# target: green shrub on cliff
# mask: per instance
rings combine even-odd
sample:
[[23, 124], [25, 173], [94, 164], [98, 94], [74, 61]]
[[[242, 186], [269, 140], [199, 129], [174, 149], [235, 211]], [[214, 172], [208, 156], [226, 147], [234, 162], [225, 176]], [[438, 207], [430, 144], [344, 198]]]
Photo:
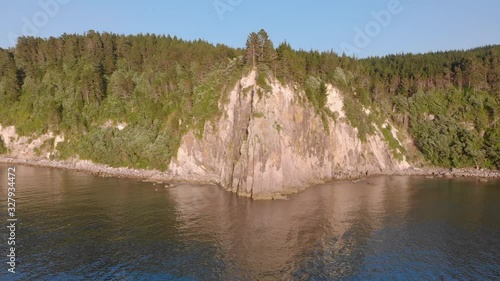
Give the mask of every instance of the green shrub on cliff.
[[344, 94], [344, 103], [343, 110], [345, 113], [347, 119], [351, 125], [358, 130], [358, 135], [361, 141], [365, 142], [368, 136], [374, 134], [375, 132], [372, 119], [363, 111], [363, 106], [356, 97], [351, 94]]
[[8, 151], [5, 145], [3, 138], [0, 135], [0, 155], [7, 154], [8, 152]]
[[500, 167], [500, 126], [497, 124], [487, 130], [484, 136], [484, 149], [486, 153], [486, 161], [489, 167]]

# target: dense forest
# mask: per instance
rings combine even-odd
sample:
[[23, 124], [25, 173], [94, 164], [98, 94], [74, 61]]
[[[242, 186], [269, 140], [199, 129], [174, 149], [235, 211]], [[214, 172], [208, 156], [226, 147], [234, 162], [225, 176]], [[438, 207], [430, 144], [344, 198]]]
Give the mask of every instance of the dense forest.
[[[410, 135], [416, 151], [406, 151], [412, 162], [447, 167], [469, 167], [500, 168], [500, 46], [488, 46], [466, 51], [453, 51], [424, 54], [404, 54], [358, 59], [330, 52], [294, 50], [286, 41], [275, 47], [265, 30], [248, 35], [245, 48], [237, 49], [222, 45], [213, 45], [201, 40], [185, 41], [171, 36], [144, 35], [128, 36], [90, 31], [83, 35], [64, 35], [58, 38], [20, 37], [15, 48], [7, 50], [0, 49], [0, 125], [15, 125], [20, 135], [42, 134], [49, 131], [65, 135], [67, 141], [59, 145], [57, 158], [77, 157], [115, 166], [164, 169], [179, 147], [182, 135], [191, 129], [201, 135], [206, 121], [218, 116], [218, 103], [241, 76], [255, 67], [258, 71], [258, 84], [265, 90], [270, 77], [301, 87], [305, 92], [309, 102], [326, 122], [337, 117], [326, 108], [326, 84], [330, 83], [343, 90], [346, 115], [350, 123], [358, 129], [362, 140], [374, 132], [374, 123], [384, 132], [390, 129], [381, 126], [387, 120]], [[116, 127], [118, 122], [126, 123], [127, 127], [120, 129]], [[390, 145], [399, 145], [386, 134]], [[6, 152], [0, 139], [0, 153]], [[53, 140], [44, 145], [53, 146]], [[363, 109], [370, 109], [368, 116]]]

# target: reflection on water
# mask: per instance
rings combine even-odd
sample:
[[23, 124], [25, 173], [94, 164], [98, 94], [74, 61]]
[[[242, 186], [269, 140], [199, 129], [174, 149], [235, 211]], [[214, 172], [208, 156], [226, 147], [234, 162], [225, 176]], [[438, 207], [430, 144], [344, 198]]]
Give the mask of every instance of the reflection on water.
[[[218, 280], [305, 280], [468, 279], [481, 280], [498, 278], [500, 271], [500, 188], [499, 181], [491, 180], [487, 183], [480, 183], [473, 179], [427, 179], [416, 177], [373, 177], [356, 182], [340, 181], [313, 187], [284, 201], [254, 201], [236, 196], [213, 186], [194, 186], [184, 185], [169, 189], [162, 186], [122, 179], [93, 177], [82, 173], [19, 166], [17, 174], [19, 224], [19, 265], [17, 275], [8, 275], [5, 270], [0, 271], [0, 280], [31, 279], [70, 280], [86, 279], [101, 280]], [[2, 197], [6, 194], [6, 165], [0, 165], [0, 178]], [[0, 250], [6, 254], [6, 243], [2, 242]], [[6, 212], [0, 211], [2, 221], [6, 220]], [[0, 210], [6, 210], [6, 203], [2, 200]], [[8, 235], [2, 227], [1, 237]]]

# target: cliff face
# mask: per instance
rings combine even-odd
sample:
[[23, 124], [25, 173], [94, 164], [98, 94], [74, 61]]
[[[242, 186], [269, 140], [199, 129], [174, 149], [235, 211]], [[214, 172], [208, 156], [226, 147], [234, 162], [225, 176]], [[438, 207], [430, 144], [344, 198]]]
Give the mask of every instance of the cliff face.
[[[329, 117], [327, 129], [321, 118], [310, 104], [304, 92], [281, 84], [276, 81], [269, 81], [270, 88], [267, 93], [257, 85], [255, 70], [238, 82], [230, 93], [219, 102], [220, 116], [217, 120], [205, 124], [203, 136], [199, 138], [192, 132], [187, 133], [183, 138], [176, 158], [171, 160], [168, 171], [160, 177], [182, 181], [209, 182], [219, 183], [222, 187], [239, 195], [259, 199], [281, 198], [284, 194], [297, 192], [312, 184], [335, 178], [377, 173], [388, 173], [400, 171], [410, 167], [406, 161], [395, 159], [381, 132], [376, 128], [376, 135], [368, 136], [365, 142], [360, 141], [357, 129], [348, 124], [343, 109], [343, 95], [332, 86], [327, 86], [327, 98], [326, 107], [337, 116], [335, 120]], [[57, 144], [64, 141], [64, 137], [48, 133], [35, 138], [21, 137], [16, 134], [14, 127], [0, 127], [0, 134], [11, 156], [24, 159], [49, 158], [56, 153]], [[397, 132], [393, 129], [393, 137], [397, 140]], [[37, 150], [43, 152], [36, 155]]]
[[271, 81], [271, 92], [264, 93], [256, 84], [256, 73], [252, 72], [247, 76], [242, 78], [230, 93], [227, 100], [219, 104], [222, 114], [219, 120], [206, 124], [203, 136], [200, 140], [191, 132], [184, 136], [176, 159], [171, 160], [168, 173], [178, 178], [213, 181], [219, 182], [222, 187], [239, 195], [260, 199], [278, 198], [283, 194], [296, 192], [313, 183], [335, 178], [370, 173], [387, 173], [408, 168], [409, 164], [404, 160], [400, 161], [395, 159], [380, 132], [368, 137], [366, 142], [361, 142], [356, 129], [349, 125], [342, 110], [343, 100], [339, 91], [331, 86], [327, 88], [328, 101], [326, 106], [333, 112], [337, 112], [337, 120], [329, 119], [328, 130], [325, 129], [322, 119], [308, 103], [304, 93], [283, 85], [276, 81]]

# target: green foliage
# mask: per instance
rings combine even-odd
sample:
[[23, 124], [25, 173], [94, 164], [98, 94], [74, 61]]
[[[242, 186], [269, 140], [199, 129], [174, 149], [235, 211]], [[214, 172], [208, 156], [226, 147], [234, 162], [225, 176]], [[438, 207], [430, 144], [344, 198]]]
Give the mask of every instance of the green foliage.
[[393, 155], [396, 159], [403, 160], [403, 154], [405, 153], [405, 149], [403, 148], [399, 142], [393, 135], [391, 130], [392, 130], [390, 125], [387, 125], [385, 128], [381, 126], [379, 126], [379, 128], [388, 144], [389, 147]]
[[327, 89], [325, 83], [319, 79], [311, 75], [306, 81], [305, 90], [306, 95], [308, 99], [317, 113], [320, 113], [325, 107], [327, 99]]
[[[126, 36], [90, 31], [84, 35], [64, 35], [60, 38], [43, 39], [22, 36], [13, 52], [0, 49], [0, 117], [3, 125], [15, 125], [19, 134], [28, 136], [33, 134], [38, 135], [51, 131], [64, 134], [68, 141], [58, 145], [58, 158], [78, 157], [114, 166], [145, 167], [164, 169], [176, 152], [183, 134], [192, 128], [201, 135], [206, 122], [218, 115], [218, 103], [225, 93], [230, 90], [245, 69], [243, 65], [243, 52], [223, 45], [215, 46], [201, 40], [189, 42], [167, 36], [146, 35]], [[129, 125], [121, 131], [114, 127], [118, 121]], [[39, 149], [38, 154], [46, 151], [44, 147]], [[114, 122], [113, 126], [103, 126], [109, 122]]]
[[402, 109], [407, 108], [409, 115], [409, 128], [417, 146], [426, 158], [435, 165], [449, 167], [486, 167], [493, 168], [498, 167], [494, 158], [495, 152], [489, 153], [495, 145], [487, 142], [487, 138], [481, 138], [495, 117], [495, 108], [498, 108], [498, 102], [485, 92], [474, 92], [468, 89], [462, 90], [452, 87], [447, 87], [446, 89], [440, 90], [419, 91], [413, 96], [407, 99], [408, 102], [403, 102]]
[[363, 106], [359, 100], [352, 95], [346, 94], [348, 95], [344, 95], [344, 103], [343, 110], [345, 113], [347, 119], [351, 125], [358, 130], [358, 134], [361, 141], [366, 142], [368, 135], [372, 135], [376, 132], [373, 126], [373, 120], [367, 116], [363, 110]]
[[325, 131], [329, 135], [330, 132], [329, 127], [329, 118], [328, 120], [329, 114], [328, 116], [327, 111], [323, 111], [320, 116], [322, 120], [323, 127]]
[[104, 163], [113, 166], [124, 166], [136, 168], [156, 168], [165, 169], [169, 163], [165, 160], [174, 156], [179, 146], [179, 142], [174, 132], [167, 130], [161, 130], [161, 125], [159, 120], [155, 120], [151, 123], [146, 123], [130, 125], [121, 131], [115, 128], [109, 128], [105, 129], [97, 128], [92, 129], [82, 140], [75, 144], [81, 158], [89, 159], [98, 163]]
[[325, 83], [319, 79], [311, 75], [307, 80], [305, 84], [305, 90], [306, 96], [312, 106], [317, 114], [321, 117], [324, 128], [325, 131], [329, 133], [329, 117], [336, 121], [336, 116], [330, 109], [326, 107], [327, 97], [327, 88]]
[[[58, 145], [58, 154], [60, 158], [77, 157], [117, 166], [164, 168], [176, 152], [183, 134], [192, 129], [201, 137], [207, 122], [219, 115], [219, 104], [241, 75], [253, 68], [258, 70], [257, 83], [264, 92], [270, 91], [267, 79], [275, 77], [284, 83], [304, 89], [309, 102], [323, 121], [326, 131], [330, 120], [338, 117], [326, 108], [326, 85], [330, 83], [344, 92], [344, 111], [349, 122], [357, 128], [362, 141], [375, 132], [373, 124], [381, 124], [380, 120], [388, 119], [399, 128], [408, 131], [425, 158], [435, 165], [451, 167], [479, 167], [500, 168], [500, 136], [498, 125], [500, 110], [500, 46], [489, 46], [467, 51], [456, 51], [414, 55], [410, 54], [393, 55], [359, 60], [330, 52], [295, 50], [285, 41], [275, 49], [266, 31], [261, 30], [248, 36], [246, 49], [236, 49], [221, 45], [213, 45], [203, 41], [186, 41], [170, 36], [145, 35], [127, 36], [90, 31], [83, 35], [67, 35], [48, 39], [21, 37], [13, 50], [0, 50], [0, 119], [3, 125], [15, 125], [19, 134], [27, 136], [37, 135], [51, 131], [64, 134], [69, 141]], [[388, 129], [381, 129], [393, 152], [402, 150]], [[113, 127], [103, 127], [109, 120], [128, 123], [127, 127], [121, 131]], [[363, 108], [373, 109], [370, 115], [364, 113]]]
[[326, 116], [330, 117], [332, 120], [336, 121], [339, 117], [339, 113], [335, 111], [336, 112], [332, 112], [329, 108], [325, 108], [325, 112]]
[[277, 57], [276, 51], [271, 40], [265, 30], [261, 29], [258, 33], [252, 32], [248, 37], [246, 45], [246, 55], [247, 63], [252, 65], [254, 67], [261, 65], [275, 66], [273, 65]]
[[35, 149], [34, 151], [37, 156], [42, 156], [43, 153], [52, 152], [52, 151], [54, 147], [54, 138], [50, 138], [46, 140], [45, 140], [40, 147], [36, 148]]
[[14, 59], [14, 54], [6, 50], [0, 49], [0, 100], [3, 103], [11, 103], [16, 101], [19, 99], [21, 86], [23, 75], [21, 71], [16, 67]]
[[252, 112], [252, 117], [255, 118], [265, 118], [265, 114], [261, 112], [257, 112], [256, 111]]
[[500, 128], [497, 123], [496, 125], [487, 130], [484, 136], [484, 141], [483, 148], [485, 152], [486, 156], [487, 167], [493, 167], [500, 168]]
[[259, 70], [257, 74], [256, 82], [258, 86], [266, 92], [270, 92], [272, 90], [270, 86], [269, 84], [268, 86], [267, 79], [268, 75], [266, 70]]
[[3, 138], [0, 135], [0, 155], [7, 154], [8, 152], [8, 150], [6, 146], [5, 145]]
[[272, 88], [268, 83], [268, 79], [272, 76], [270, 70], [267, 65], [263, 64], [260, 64], [257, 69], [256, 78], [256, 83], [262, 90], [263, 91], [258, 91], [259, 97], [262, 98], [262, 92], [267, 93], [268, 93], [272, 92]]
[[453, 167], [475, 167], [500, 168], [497, 156], [497, 142], [495, 130], [500, 106], [499, 93], [500, 70], [497, 66], [500, 59], [500, 46], [488, 46], [468, 51], [457, 51], [433, 53], [421, 55], [405, 54], [371, 58], [358, 61], [353, 68], [356, 73], [355, 83], [357, 88], [369, 89], [369, 95], [360, 91], [359, 100], [365, 105], [370, 104], [375, 106], [385, 114], [398, 126], [408, 130], [417, 147], [428, 161], [438, 166]]
[[451, 119], [438, 120], [430, 121], [424, 121], [412, 123], [411, 131], [415, 138], [416, 145], [432, 163], [439, 166], [452, 167], [459, 167], [484, 166], [485, 157], [484, 153], [481, 149], [481, 139], [475, 131], [468, 130], [458, 123]]
[[244, 70], [241, 67], [241, 61], [225, 67], [220, 66], [220, 68], [210, 73], [206, 78], [202, 80], [199, 86], [195, 87], [193, 93], [190, 116], [192, 120], [186, 120], [197, 133], [200, 137], [203, 132], [204, 126], [206, 122], [219, 114], [219, 109], [218, 104], [224, 92], [228, 91], [229, 87], [232, 87], [241, 76]]
[[273, 126], [276, 130], [278, 133], [282, 133], [281, 132], [283, 129], [281, 125], [282, 124], [279, 124], [276, 120], [273, 125]]

